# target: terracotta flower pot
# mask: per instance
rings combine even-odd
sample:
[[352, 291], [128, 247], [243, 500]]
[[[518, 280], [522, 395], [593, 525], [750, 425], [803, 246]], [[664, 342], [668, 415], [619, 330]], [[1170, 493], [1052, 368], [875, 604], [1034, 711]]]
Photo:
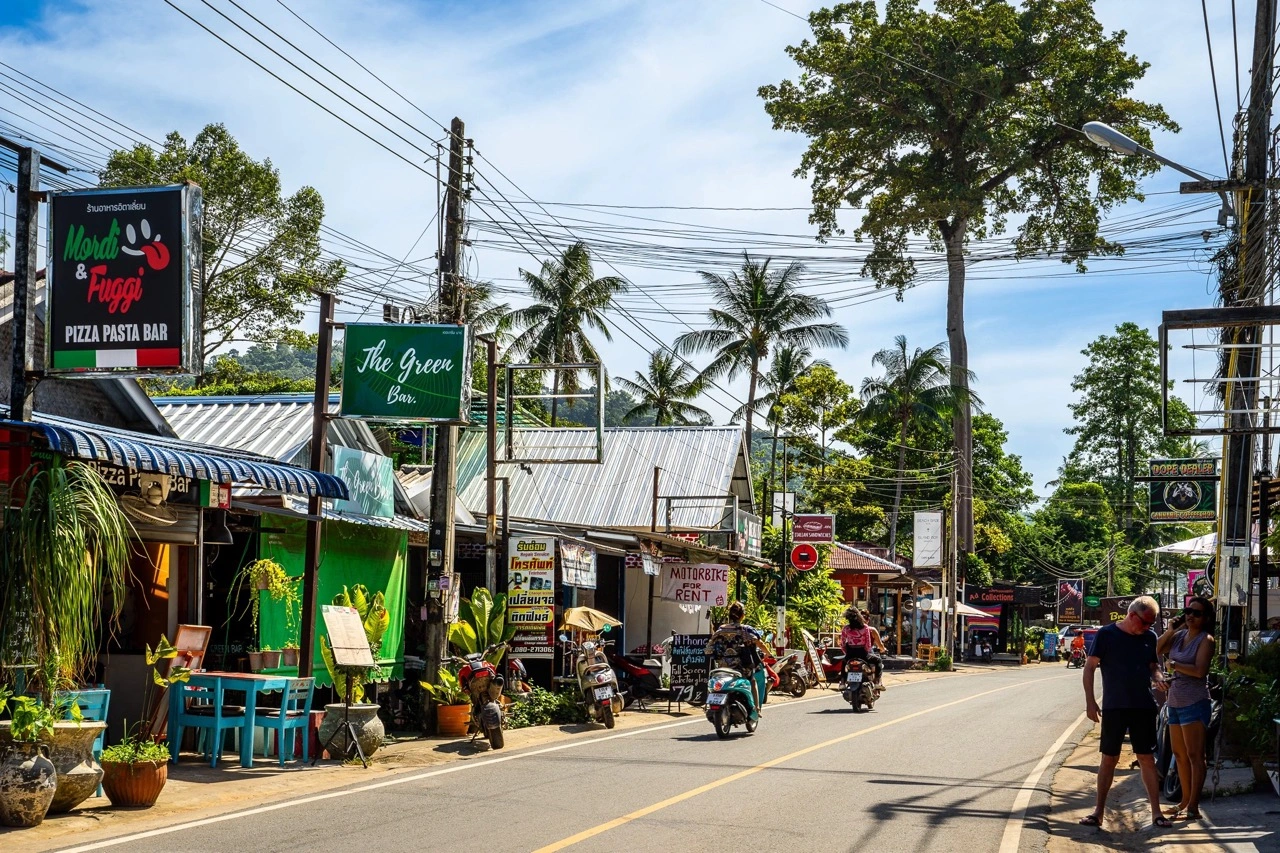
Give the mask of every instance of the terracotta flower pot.
[[282, 650], [282, 665], [286, 667], [297, 666], [299, 663], [299, 648], [295, 647], [287, 647]]
[[260, 672], [263, 668], [263, 652], [248, 652], [250, 670], [253, 672]]
[[5, 747], [0, 762], [0, 824], [11, 827], [31, 827], [39, 825], [43, 820], [55, 795], [57, 784], [56, 769], [47, 756], [48, 748], [45, 744], [25, 743], [14, 743]]
[[458, 705], [440, 705], [436, 707], [437, 717], [437, 733], [444, 736], [466, 736], [470, 720], [470, 705], [466, 704]]
[[261, 652], [263, 669], [274, 669], [279, 668], [281, 662], [282, 652], [278, 650], [265, 650]]
[[132, 763], [104, 761], [102, 785], [106, 795], [113, 805], [119, 807], [149, 807], [154, 804], [167, 780], [168, 761], [141, 761]]

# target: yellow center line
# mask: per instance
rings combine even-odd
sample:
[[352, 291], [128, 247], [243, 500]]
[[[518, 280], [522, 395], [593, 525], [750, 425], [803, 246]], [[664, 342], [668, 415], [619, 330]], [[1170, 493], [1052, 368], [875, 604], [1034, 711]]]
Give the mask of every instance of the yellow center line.
[[1036, 679], [986, 691], [919, 711], [819, 743], [767, 761], [689, 790], [585, 830], [559, 841], [537, 849], [534, 853], [554, 853], [669, 807], [802, 756], [929, 714], [992, 694], [1060, 678], [1073, 676], [1065, 675], [1042, 679]]

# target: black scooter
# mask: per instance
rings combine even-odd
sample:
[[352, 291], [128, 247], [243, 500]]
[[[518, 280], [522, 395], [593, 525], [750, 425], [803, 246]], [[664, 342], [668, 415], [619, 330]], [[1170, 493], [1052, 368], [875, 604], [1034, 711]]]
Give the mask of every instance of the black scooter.
[[[1168, 721], [1168, 705], [1161, 705], [1157, 718], [1157, 737], [1154, 757], [1162, 794], [1168, 802], [1180, 802], [1182, 798], [1182, 785], [1172, 747]], [[1221, 681], [1217, 676], [1210, 674], [1209, 687], [1211, 702], [1210, 722], [1205, 735], [1205, 747], [1207, 762], [1211, 765], [1215, 762], [1218, 736], [1222, 724], [1223, 692]]]

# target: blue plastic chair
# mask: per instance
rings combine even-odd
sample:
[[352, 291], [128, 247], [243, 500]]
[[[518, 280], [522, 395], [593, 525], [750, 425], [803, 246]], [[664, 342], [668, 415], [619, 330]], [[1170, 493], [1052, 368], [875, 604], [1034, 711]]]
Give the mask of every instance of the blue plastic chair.
[[[289, 679], [289, 685], [283, 693], [280, 710], [258, 711], [255, 720], [255, 727], [265, 729], [267, 734], [276, 731], [279, 762], [283, 768], [286, 758], [293, 760], [293, 739], [291, 732], [297, 729], [303, 729], [303, 762], [309, 761], [309, 721], [314, 689], [314, 678]], [[268, 743], [264, 749], [264, 755], [269, 749]]]
[[175, 745], [171, 751], [171, 760], [176, 762], [184, 728], [195, 727], [209, 732], [211, 744], [208, 751], [211, 757], [211, 766], [216, 767], [218, 758], [223, 750], [224, 733], [230, 731], [239, 732], [244, 722], [245, 706], [224, 704], [224, 690], [219, 682], [216, 688], [179, 683], [170, 687], [178, 693], [168, 723], [171, 733], [171, 742]]
[[[110, 690], [105, 688], [88, 688], [88, 689], [58, 692], [55, 698], [59, 701], [67, 701], [66, 719], [71, 719], [71, 703], [78, 705], [84, 720], [96, 722], [106, 722], [108, 713]], [[100, 760], [104, 745], [105, 729], [95, 739], [92, 750], [95, 761]], [[100, 784], [97, 790], [97, 796], [104, 795]]]

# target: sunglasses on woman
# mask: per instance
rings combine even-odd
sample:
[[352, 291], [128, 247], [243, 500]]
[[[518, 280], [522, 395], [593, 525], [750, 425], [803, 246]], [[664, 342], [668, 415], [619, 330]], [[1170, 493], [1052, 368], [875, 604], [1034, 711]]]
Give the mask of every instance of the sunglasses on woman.
[[1202, 609], [1188, 608], [1183, 610], [1183, 614], [1185, 617], [1204, 618], [1205, 613]]

